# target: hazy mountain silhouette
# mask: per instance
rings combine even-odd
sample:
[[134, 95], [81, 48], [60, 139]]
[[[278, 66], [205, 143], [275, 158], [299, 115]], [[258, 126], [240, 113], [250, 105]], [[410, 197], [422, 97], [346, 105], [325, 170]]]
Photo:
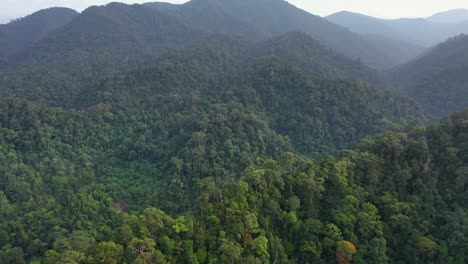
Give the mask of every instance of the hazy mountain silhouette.
[[395, 68], [388, 73], [390, 79], [396, 86], [401, 91], [415, 98], [430, 114], [437, 115], [447, 115], [451, 113], [462, 109], [467, 106], [468, 98], [468, 35], [461, 35], [450, 39], [436, 46], [419, 58], [407, 64]]
[[21, 19], [15, 20], [7, 24], [0, 25], [0, 59], [14, 55], [24, 49], [30, 47], [51, 32], [63, 26], [71, 21], [78, 13], [72, 9], [62, 8], [52, 8], [48, 9], [42, 10]]
[[437, 13], [427, 18], [427, 20], [432, 21], [430, 22], [445, 23], [458, 23], [466, 21], [468, 21], [468, 10], [464, 9], [453, 9], [455, 10], [451, 10], [444, 12]]
[[70, 51], [75, 49], [90, 50], [104, 49], [107, 50], [117, 50], [149, 48], [156, 50], [159, 48], [164, 49], [171, 47], [177, 47], [190, 44], [190, 42], [201, 37], [202, 33], [191, 28], [170, 15], [139, 5], [129, 5], [118, 3], [112, 3], [105, 6], [94, 6], [87, 9], [72, 21], [60, 30], [55, 32], [37, 44], [31, 53], [47, 53], [65, 51]]
[[[430, 47], [449, 38], [462, 33], [468, 33], [468, 28], [465, 23], [454, 18], [453, 23], [440, 23], [437, 19], [442, 20], [446, 17], [451, 17], [452, 12], [438, 14], [429, 19], [419, 18], [385, 19], [381, 19], [345, 11], [333, 14], [327, 17], [328, 20], [347, 28], [354, 32], [361, 34], [377, 34], [392, 39], [407, 42], [419, 46]], [[456, 21], [461, 23], [455, 23]]]
[[374, 84], [381, 84], [375, 71], [369, 67], [358, 61], [350, 59], [344, 56], [335, 54], [333, 51], [328, 49], [306, 34], [301, 32], [290, 32], [256, 44], [251, 50], [251, 57], [258, 57], [273, 56], [277, 57], [309, 72], [316, 76], [332, 78], [342, 78], [368, 81]]
[[259, 38], [277, 35], [292, 31], [301, 31], [307, 33], [323, 45], [332, 49], [336, 52], [352, 58], [360, 58], [364, 63], [377, 68], [386, 68], [404, 62], [399, 56], [395, 56], [397, 51], [382, 48], [373, 41], [370, 41], [363, 37], [353, 33], [346, 29], [296, 7], [283, 0], [194, 0], [182, 5], [174, 5], [163, 3], [150, 3], [144, 4], [159, 10], [178, 15], [186, 23], [210, 32], [225, 33], [235, 33]]
[[[418, 46], [367, 36], [361, 36], [318, 16], [313, 15], [290, 4], [283, 0], [193, 0], [184, 4], [178, 5], [163, 3], [148, 3], [144, 5], [129, 5], [114, 3], [104, 6], [92, 6], [70, 21], [63, 22], [62, 27], [46, 37], [42, 34], [28, 46], [15, 45], [15, 53], [21, 52], [36, 59], [47, 58], [61, 52], [89, 53], [101, 48], [100, 56], [118, 51], [121, 56], [131, 50], [151, 56], [155, 56], [165, 50], [189, 45], [209, 34], [218, 33], [239, 35], [256, 40], [267, 38], [293, 31], [302, 31], [314, 38], [322, 45], [350, 58], [362, 60], [366, 64], [378, 69], [388, 68], [407, 61], [419, 51]], [[33, 43], [35, 48], [28, 49]], [[33, 26], [27, 30], [34, 30]]]

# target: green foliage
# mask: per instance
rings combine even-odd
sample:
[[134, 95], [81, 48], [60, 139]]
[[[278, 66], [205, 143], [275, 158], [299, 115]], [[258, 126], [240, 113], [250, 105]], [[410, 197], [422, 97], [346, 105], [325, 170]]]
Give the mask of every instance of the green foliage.
[[1, 94], [12, 99], [0, 99], [0, 263], [336, 263], [466, 263], [468, 149], [467, 112], [461, 112], [432, 126], [403, 133], [399, 129], [421, 122], [420, 110], [410, 99], [375, 89], [365, 82], [378, 83], [371, 70], [359, 63], [333, 54], [302, 33], [293, 33], [263, 41], [253, 42], [231, 37], [213, 36], [185, 49], [162, 54], [170, 44], [178, 47], [206, 36], [173, 16], [142, 7], [113, 4], [106, 7], [91, 7], [65, 27], [44, 38], [28, 59], [0, 74]]
[[251, 247], [252, 247], [254, 251], [261, 259], [266, 260], [270, 258], [270, 254], [268, 252], [268, 240], [267, 238], [263, 236], [260, 236], [256, 238], [251, 242]]
[[[328, 157], [315, 160], [290, 152], [251, 149], [268, 133], [272, 134], [271, 148], [282, 140], [266, 126], [257, 128], [246, 137], [233, 125], [227, 137], [233, 143], [246, 139], [253, 143], [237, 150], [233, 157], [216, 138], [226, 126], [216, 129], [206, 124], [204, 129], [197, 128], [183, 136], [170, 135], [167, 150], [180, 139], [181, 148], [162, 156], [161, 163], [152, 163], [152, 152], [160, 145], [150, 145], [150, 137], [139, 143], [146, 124], [100, 106], [81, 112], [48, 108], [24, 101], [9, 100], [2, 103], [0, 141], [3, 147], [0, 153], [0, 194], [1, 260], [16, 263], [36, 261], [47, 263], [210, 263], [225, 262], [274, 263], [329, 262], [384, 263], [398, 262], [411, 263], [442, 262], [462, 263], [465, 259], [467, 226], [466, 221], [465, 172], [467, 166], [467, 112], [462, 112], [429, 127], [414, 129], [406, 134], [389, 132], [364, 141], [354, 150], [341, 151], [336, 158]], [[237, 165], [227, 164], [239, 162], [246, 158], [252, 159], [243, 170]], [[157, 175], [151, 164], [165, 165]], [[162, 206], [168, 209], [169, 214], [150, 206]], [[208, 120], [220, 116], [213, 112], [208, 114]], [[252, 124], [249, 116], [240, 124]]]
[[113, 264], [120, 263], [123, 256], [124, 249], [123, 246], [110, 241], [111, 242], [103, 242], [99, 243], [94, 254], [94, 260], [98, 263]]

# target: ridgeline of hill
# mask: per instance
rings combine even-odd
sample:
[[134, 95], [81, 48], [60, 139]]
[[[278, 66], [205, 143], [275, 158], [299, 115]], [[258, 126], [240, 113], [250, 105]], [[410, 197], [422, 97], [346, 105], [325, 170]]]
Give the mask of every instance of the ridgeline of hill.
[[[402, 61], [409, 54], [394, 53], [408, 44], [379, 37], [363, 37], [295, 7], [282, 0], [193, 0], [185, 4], [150, 3], [143, 5], [112, 4], [92, 7], [79, 14], [67, 9], [49, 9], [0, 27], [1, 64], [0, 75], [0, 263], [341, 263], [465, 263], [467, 258], [468, 112], [462, 111], [427, 126], [423, 111], [436, 115], [452, 113], [464, 107], [463, 74], [466, 67], [466, 36], [460, 36], [436, 47], [418, 59], [390, 71], [387, 76], [399, 90], [385, 91], [389, 86], [371, 66], [385, 68]], [[444, 103], [433, 102], [437, 96], [444, 96]]]

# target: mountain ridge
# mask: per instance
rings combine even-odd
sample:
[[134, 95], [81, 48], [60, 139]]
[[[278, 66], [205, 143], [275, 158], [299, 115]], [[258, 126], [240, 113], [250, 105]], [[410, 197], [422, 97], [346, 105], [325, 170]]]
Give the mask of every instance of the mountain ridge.
[[466, 21], [468, 21], [468, 9], [454, 9], [446, 11], [437, 13], [427, 18], [427, 20], [435, 22], [444, 23], [458, 23]]
[[72, 21], [78, 14], [75, 10], [64, 8], [48, 8], [50, 9], [45, 9], [20, 19], [14, 20], [6, 24], [0, 26], [0, 60], [13, 56], [25, 49], [29, 48], [52, 32]]
[[[282, 0], [195, 0], [183, 5], [162, 4], [130, 5], [119, 3], [91, 7], [0, 64], [0, 263], [84, 264], [105, 263], [162, 264], [181, 263], [204, 264], [219, 263], [274, 264], [337, 263], [341, 264], [466, 263], [468, 247], [468, 109], [439, 120], [433, 119], [464, 107], [468, 101], [468, 36], [459, 36], [443, 43], [405, 64], [382, 73], [371, 67], [369, 63], [385, 68], [411, 55], [398, 50], [412, 45], [380, 35], [360, 35], [294, 7]], [[389, 90], [383, 76], [399, 89]]]
[[468, 29], [465, 25], [466, 21], [463, 20], [452, 23], [440, 23], [433, 21], [429, 18], [411, 18], [389, 19], [382, 19], [351, 12], [340, 12], [327, 16], [327, 19], [360, 34], [369, 34], [367, 33], [382, 35], [389, 38], [412, 43], [412, 44], [425, 47], [431, 47], [449, 38], [462, 33], [468, 33]]
[[422, 104], [426, 111], [433, 115], [440, 116], [448, 115], [452, 112], [462, 110], [466, 105], [466, 100], [468, 100], [468, 81], [464, 73], [468, 68], [468, 35], [459, 35], [443, 42], [428, 51], [416, 59], [404, 65], [399, 66], [389, 71], [387, 74], [390, 80], [401, 91], [410, 95]]
[[[283, 0], [275, 0], [274, 2], [263, 0], [259, 1], [245, 0], [240, 1], [224, 0], [201, 0], [189, 2], [181, 5], [171, 5], [170, 12], [190, 6], [197, 5], [207, 5], [222, 11], [246, 25], [254, 31], [267, 36], [271, 36], [285, 33], [291, 31], [302, 31], [309, 34], [323, 45], [333, 49], [336, 53], [340, 53], [353, 59], [359, 58], [368, 65], [379, 68], [386, 68], [385, 64], [395, 65], [399, 62], [393, 54], [394, 50], [379, 49], [378, 46], [373, 45], [364, 38], [342, 27], [329, 22], [325, 19], [307, 12]], [[147, 3], [144, 5], [158, 7], [162, 4], [154, 3]], [[281, 21], [273, 18], [282, 17]], [[195, 20], [192, 24], [198, 24]]]

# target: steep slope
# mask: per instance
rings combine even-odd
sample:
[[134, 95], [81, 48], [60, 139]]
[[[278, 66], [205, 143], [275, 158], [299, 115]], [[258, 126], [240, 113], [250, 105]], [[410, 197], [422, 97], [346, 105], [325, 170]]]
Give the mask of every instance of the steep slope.
[[[76, 52], [76, 57], [66, 54], [48, 62], [36, 62], [36, 67], [25, 67], [20, 70], [0, 74], [0, 79], [4, 87], [1, 93], [6, 97], [26, 98], [49, 105], [68, 107], [82, 108], [86, 103], [88, 99], [84, 99], [82, 90], [92, 95], [96, 84], [106, 77], [104, 73], [120, 70], [136, 68], [143, 68], [147, 65], [153, 65], [157, 63], [182, 64], [189, 61], [199, 65], [200, 69], [209, 72], [216, 81], [222, 80], [226, 82], [246, 67], [257, 62], [261, 58], [275, 56], [318, 77], [343, 78], [368, 82], [382, 89], [384, 84], [378, 77], [375, 71], [361, 63], [336, 54], [325, 48], [306, 34], [298, 32], [292, 32], [274, 38], [256, 42], [240, 37], [235, 37], [224, 35], [214, 35], [201, 40], [189, 48], [174, 50], [164, 54], [160, 57], [155, 54], [151, 54], [138, 60], [140, 51], [135, 51], [131, 54], [126, 54], [126, 63], [121, 62], [121, 57], [110, 57], [120, 52], [98, 53], [93, 50]], [[219, 84], [216, 88], [210, 86], [211, 91], [215, 93], [220, 91], [223, 84]], [[120, 62], [118, 65], [108, 65], [113, 62]]]
[[128, 5], [117, 3], [113, 3], [105, 6], [95, 6], [87, 9], [69, 24], [60, 30], [49, 35], [43, 40], [35, 45], [31, 52], [32, 56], [39, 59], [43, 56], [48, 56], [52, 53], [71, 52], [77, 50], [83, 51], [104, 52], [125, 52], [129, 53], [141, 50], [151, 50], [156, 52], [162, 50], [166, 50], [170, 47], [178, 47], [189, 44], [204, 35], [200, 32], [192, 29], [172, 17], [165, 14], [140, 5]]
[[307, 34], [300, 32], [290, 32], [255, 44], [250, 50], [251, 57], [258, 58], [273, 56], [281, 59], [318, 77], [327, 78], [340, 78], [366, 81], [378, 86], [384, 85], [379, 79], [376, 72], [372, 69], [359, 61], [350, 59], [341, 55], [338, 55], [331, 50], [323, 46]]
[[428, 19], [420, 18], [410, 19], [406, 18], [398, 19], [380, 19], [350, 12], [338, 12], [327, 17], [328, 20], [360, 34], [374, 34], [381, 35], [388, 38], [413, 44], [413, 45], [425, 47], [431, 47], [451, 37], [464, 33], [468, 33], [468, 28], [463, 26], [463, 20], [452, 23], [442, 23]]
[[65, 8], [51, 8], [49, 9], [41, 10], [24, 18], [16, 20], [4, 25], [0, 25], [0, 60], [8, 58], [27, 48], [29, 48], [46, 36], [49, 33], [63, 26], [71, 21], [78, 13], [73, 10]]
[[374, 35], [370, 35], [364, 35], [363, 37], [370, 43], [375, 46], [379, 46], [379, 47], [388, 51], [393, 58], [393, 65], [387, 65], [393, 67], [399, 65], [404, 64], [416, 58], [428, 49], [420, 45], [414, 44], [407, 41], [398, 40], [379, 34]]
[[0, 74], [3, 87], [2, 94], [11, 90], [14, 97], [25, 97], [40, 101], [44, 99], [59, 106], [68, 107], [75, 96], [92, 83], [101, 79], [106, 75], [121, 70], [125, 71], [154, 64], [158, 57], [169, 50], [189, 46], [205, 37], [206, 33], [193, 29], [171, 16], [140, 5], [129, 5], [115, 3], [105, 6], [97, 6], [87, 9], [65, 26], [49, 34], [31, 48], [15, 57], [14, 61], [7, 64], [1, 69]]
[[[336, 52], [355, 59], [359, 58], [368, 65], [379, 68], [397, 64], [387, 50], [372, 45], [358, 35], [353, 33], [346, 29], [329, 22], [322, 18], [311, 14], [294, 6], [283, 0], [243, 0], [239, 1], [229, 0], [193, 0], [177, 7], [179, 13], [192, 15], [182, 15], [191, 24], [196, 25], [213, 32], [246, 34], [258, 37], [265, 36], [273, 36], [292, 31], [301, 31], [310, 35], [323, 45], [332, 49]], [[148, 5], [160, 10], [168, 10], [174, 12], [174, 6], [168, 9], [166, 5], [155, 3]], [[206, 12], [202, 10], [215, 10], [215, 12]]]
[[345, 73], [324, 66], [313, 75], [313, 70], [322, 65], [323, 61], [313, 59], [317, 64], [308, 64], [301, 70], [295, 66], [294, 58], [289, 61], [282, 58], [281, 53], [270, 53], [257, 57], [248, 57], [247, 64], [240, 62], [235, 53], [248, 53], [249, 47], [238, 49], [233, 52], [228, 46], [234, 42], [227, 40], [224, 47], [204, 46], [167, 57], [156, 67], [117, 76], [103, 82], [99, 87], [83, 93], [83, 101], [91, 105], [102, 103], [117, 105], [125, 109], [138, 107], [150, 109], [157, 105], [166, 105], [171, 101], [178, 102], [173, 109], [189, 109], [209, 98], [227, 103], [233, 101], [242, 103], [244, 108], [248, 109], [261, 116], [265, 117], [272, 130], [279, 135], [288, 136], [293, 144], [301, 153], [314, 156], [321, 153], [331, 153], [344, 146], [350, 146], [365, 136], [411, 124], [421, 117], [419, 108], [412, 101], [402, 97], [376, 90], [362, 81], [351, 81], [326, 75], [336, 71], [338, 76]]
[[423, 56], [405, 65], [400, 66], [389, 72], [389, 78], [400, 90], [415, 98], [430, 114], [437, 115], [446, 115], [468, 106], [468, 85], [466, 73], [468, 66], [468, 35], [460, 35], [460, 36], [452, 38], [432, 49]]
[[419, 109], [410, 99], [379, 91], [361, 82], [355, 82], [341, 79], [313, 78], [308, 74], [274, 57], [264, 59], [254, 66], [252, 71], [247, 73], [246, 77], [239, 78], [239, 90], [232, 90], [248, 108], [251, 103], [259, 112], [263, 112], [270, 122], [272, 128], [279, 134], [288, 137], [299, 152], [305, 154], [315, 156], [321, 153], [332, 153], [341, 148], [351, 146], [367, 135], [372, 135], [391, 129], [413, 124], [420, 118]]
[[[216, 22], [251, 24], [254, 17], [235, 16], [228, 11], [224, 0], [197, 0], [218, 5], [214, 16], [202, 18], [197, 26], [188, 23], [197, 17], [181, 13], [179, 5], [162, 4], [155, 10], [144, 6], [116, 4], [90, 8], [66, 25], [48, 35], [22, 56], [24, 60], [0, 74], [0, 253], [0, 263], [282, 263], [378, 263], [465, 263], [467, 258], [468, 216], [468, 109], [427, 127], [418, 127], [403, 134], [402, 129], [425, 121], [418, 105], [409, 98], [374, 88], [376, 72], [359, 61], [339, 55], [308, 34], [295, 31], [276, 35], [286, 29], [265, 29], [269, 22], [258, 17], [261, 26], [250, 32], [277, 32], [252, 40], [234, 24], [227, 35], [210, 33], [223, 33], [226, 25], [209, 25]], [[421, 71], [415, 74], [406, 69], [406, 83], [412, 83], [412, 76], [438, 75], [442, 68], [457, 74], [447, 76], [452, 79], [461, 74], [466, 75], [467, 37], [462, 36], [442, 44], [415, 62]], [[234, 6], [265, 7], [265, 0], [228, 2]], [[273, 9], [283, 1], [270, 0]], [[279, 14], [267, 8], [258, 13]]]

